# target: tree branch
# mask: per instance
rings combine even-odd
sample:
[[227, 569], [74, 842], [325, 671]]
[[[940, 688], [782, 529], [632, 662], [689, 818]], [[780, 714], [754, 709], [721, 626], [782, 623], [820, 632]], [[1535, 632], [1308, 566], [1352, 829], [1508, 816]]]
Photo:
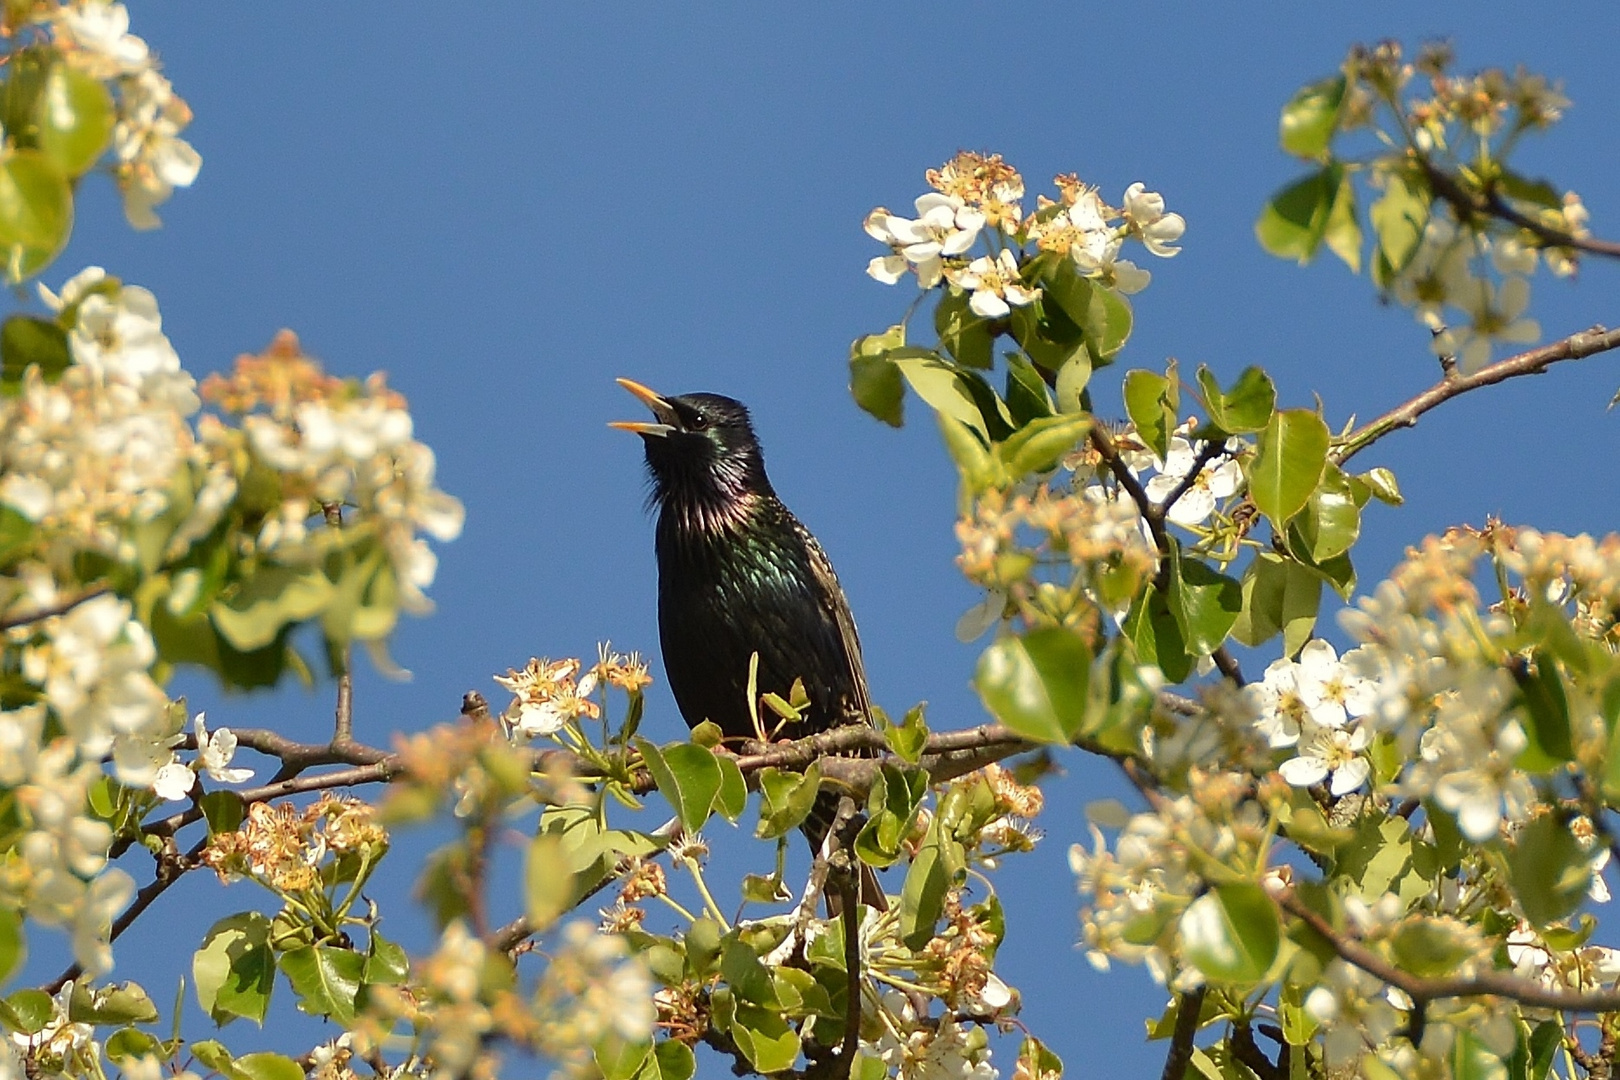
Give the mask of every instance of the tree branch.
[[1546, 224], [1521, 212], [1503, 197], [1493, 185], [1480, 195], [1467, 190], [1454, 177], [1435, 166], [1425, 158], [1418, 158], [1434, 193], [1458, 210], [1460, 217], [1480, 215], [1498, 218], [1534, 234], [1543, 246], [1566, 248], [1603, 256], [1620, 258], [1620, 243], [1578, 236]]
[[1560, 341], [1510, 357], [1485, 367], [1471, 375], [1448, 377], [1399, 406], [1352, 432], [1329, 455], [1334, 464], [1342, 465], [1356, 454], [1396, 429], [1414, 426], [1420, 416], [1453, 398], [1469, 391], [1520, 376], [1539, 374], [1559, 361], [1583, 358], [1620, 347], [1620, 330], [1610, 330], [1600, 324]]
[[1179, 995], [1177, 1016], [1170, 1047], [1161, 1076], [1161, 1080], [1181, 1080], [1188, 1068], [1194, 1048], [1194, 1039], [1199, 1026], [1202, 1007], [1207, 991], [1207, 985], [1201, 985]]
[[1401, 989], [1419, 1006], [1435, 999], [1492, 996], [1508, 998], [1526, 1006], [1578, 1013], [1605, 1013], [1620, 1010], [1620, 990], [1584, 992], [1556, 989], [1503, 972], [1489, 971], [1466, 977], [1422, 978], [1402, 969], [1348, 935], [1335, 930], [1326, 919], [1303, 902], [1291, 889], [1277, 896], [1276, 901], [1282, 908], [1321, 935], [1340, 958], [1386, 983]]
[[95, 598], [113, 592], [110, 585], [101, 585], [79, 593], [69, 599], [60, 601], [47, 607], [10, 615], [0, 618], [0, 631], [4, 631], [38, 622], [68, 613], [81, 604]]

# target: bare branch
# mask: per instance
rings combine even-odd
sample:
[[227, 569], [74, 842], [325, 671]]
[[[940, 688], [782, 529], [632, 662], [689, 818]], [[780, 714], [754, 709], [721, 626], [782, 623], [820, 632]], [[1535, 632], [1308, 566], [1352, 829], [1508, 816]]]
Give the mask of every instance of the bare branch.
[[79, 593], [67, 599], [46, 607], [10, 615], [0, 618], [0, 631], [4, 631], [38, 622], [68, 613], [81, 604], [98, 597], [113, 592], [110, 585], [101, 585]]
[[1460, 217], [1485, 216], [1498, 218], [1534, 234], [1544, 247], [1567, 248], [1607, 257], [1620, 258], [1620, 243], [1585, 237], [1578, 237], [1524, 214], [1505, 199], [1494, 186], [1481, 195], [1465, 189], [1452, 175], [1436, 167], [1426, 159], [1419, 159], [1433, 192], [1457, 210]]
[[1399, 406], [1352, 432], [1329, 455], [1334, 464], [1342, 465], [1356, 454], [1396, 429], [1414, 426], [1420, 416], [1452, 398], [1481, 387], [1499, 383], [1511, 378], [1542, 373], [1553, 364], [1564, 360], [1579, 359], [1620, 347], [1620, 330], [1610, 330], [1600, 324], [1549, 345], [1518, 354], [1487, 366], [1471, 375], [1448, 377]]
[[1170, 1047], [1160, 1080], [1181, 1080], [1188, 1068], [1194, 1048], [1194, 1039], [1199, 1026], [1203, 1002], [1207, 993], [1207, 984], [1179, 994], [1177, 1016]]
[[1503, 972], [1489, 971], [1467, 977], [1423, 978], [1402, 969], [1348, 935], [1335, 930], [1326, 919], [1303, 902], [1293, 891], [1289, 890], [1276, 897], [1278, 904], [1324, 938], [1340, 958], [1390, 985], [1401, 989], [1419, 1005], [1436, 999], [1493, 996], [1508, 998], [1526, 1006], [1578, 1013], [1605, 1013], [1620, 1010], [1620, 990], [1584, 992], [1556, 989]]

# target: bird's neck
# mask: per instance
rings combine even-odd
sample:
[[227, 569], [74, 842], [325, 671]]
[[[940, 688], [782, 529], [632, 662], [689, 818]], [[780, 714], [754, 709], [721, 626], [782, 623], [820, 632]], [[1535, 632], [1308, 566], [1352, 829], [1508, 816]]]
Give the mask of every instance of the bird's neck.
[[702, 545], [724, 540], [747, 530], [768, 513], [775, 496], [769, 492], [675, 489], [664, 493], [660, 500], [659, 533], [681, 546]]

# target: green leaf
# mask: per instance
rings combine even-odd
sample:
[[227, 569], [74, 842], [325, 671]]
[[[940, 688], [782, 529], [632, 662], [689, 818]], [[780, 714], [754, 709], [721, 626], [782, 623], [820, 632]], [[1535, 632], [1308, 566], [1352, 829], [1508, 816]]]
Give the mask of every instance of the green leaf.
[[696, 1072], [695, 1056], [691, 1048], [678, 1040], [671, 1039], [657, 1042], [652, 1054], [658, 1068], [658, 1080], [692, 1080]]
[[1253, 984], [1263, 978], [1277, 957], [1281, 939], [1280, 923], [1275, 905], [1260, 886], [1247, 882], [1219, 885], [1193, 901], [1182, 915], [1179, 926], [1185, 956], [1213, 983]]
[[995, 641], [980, 658], [974, 683], [990, 713], [1016, 733], [1036, 741], [1069, 744], [1085, 720], [1091, 653], [1082, 637], [1063, 627], [1037, 628], [1021, 636], [1007, 635]]
[[1329, 249], [1336, 255], [1355, 273], [1359, 273], [1363, 236], [1358, 217], [1354, 185], [1349, 175], [1344, 173], [1340, 180], [1325, 229], [1323, 238]]
[[1299, 89], [1282, 109], [1279, 124], [1279, 141], [1283, 151], [1308, 160], [1322, 160], [1326, 154], [1337, 125], [1347, 85], [1346, 76], [1340, 74]]
[[920, 703], [907, 711], [898, 726], [888, 721], [886, 714], [882, 715], [879, 725], [888, 748], [898, 757], [910, 764], [916, 764], [920, 759], [929, 733], [924, 717], [924, 705]]
[[1528, 743], [1516, 762], [1517, 767], [1534, 774], [1553, 772], [1575, 758], [1571, 735], [1569, 708], [1557, 662], [1546, 649], [1536, 649], [1529, 669], [1513, 671], [1528, 722], [1525, 726]]
[[1010, 478], [1016, 480], [1029, 475], [1046, 473], [1057, 467], [1063, 459], [1090, 430], [1092, 421], [1088, 414], [1036, 417], [997, 446], [997, 453], [1005, 465]]
[[697, 833], [709, 817], [715, 798], [719, 794], [723, 778], [720, 767], [713, 752], [706, 748], [690, 743], [671, 743], [660, 749], [641, 737], [633, 740], [661, 793], [665, 795], [689, 833]]
[[71, 232], [73, 220], [73, 199], [68, 183], [44, 154], [34, 150], [16, 150], [0, 164], [0, 255], [4, 260], [6, 280], [16, 283], [32, 276], [51, 263], [65, 245]]
[[929, 406], [942, 415], [958, 421], [977, 432], [987, 443], [991, 438], [985, 418], [964, 375], [940, 360], [917, 357], [909, 357], [893, 361], [911, 387]]
[[127, 1066], [131, 1061], [148, 1056], [161, 1056], [160, 1044], [156, 1037], [148, 1033], [132, 1027], [124, 1027], [107, 1037], [105, 1047], [107, 1057], [121, 1066]]
[[115, 119], [115, 109], [111, 94], [102, 81], [62, 61], [51, 65], [35, 108], [39, 147], [65, 177], [74, 178], [86, 173], [99, 158], [110, 142]]
[[1081, 331], [1083, 342], [1096, 366], [1106, 365], [1118, 354], [1128, 340], [1132, 329], [1133, 317], [1129, 302], [1114, 289], [1103, 286], [1080, 275], [1070, 259], [1061, 259], [1049, 265], [1042, 276], [1043, 286], [1061, 315]]
[[27, 953], [27, 941], [21, 916], [16, 910], [0, 907], [0, 985], [8, 980], [24, 963]]
[[1243, 580], [1243, 610], [1232, 626], [1232, 636], [1242, 644], [1252, 647], [1260, 646], [1279, 633], [1284, 633], [1283, 653], [1290, 656], [1308, 641], [1318, 613], [1322, 581], [1321, 577], [1291, 559], [1268, 552], [1260, 552], [1250, 566]]
[[798, 1034], [781, 1014], [769, 1009], [740, 1001], [736, 1004], [730, 1027], [731, 1036], [754, 1069], [764, 1075], [790, 1068], [800, 1053], [800, 1040]]
[[1508, 1080], [1507, 1069], [1502, 1059], [1488, 1047], [1484, 1041], [1469, 1028], [1458, 1028], [1446, 1060], [1450, 1067], [1449, 1074], [1452, 1080]]
[[903, 422], [903, 383], [899, 372], [890, 361], [889, 354], [891, 350], [905, 346], [905, 329], [903, 324], [896, 324], [881, 334], [867, 335], [855, 340], [850, 349], [851, 392], [858, 404], [876, 418], [899, 428]]
[[1144, 369], [1136, 369], [1127, 373], [1124, 382], [1124, 400], [1127, 412], [1135, 427], [1137, 436], [1162, 461], [1168, 457], [1169, 442], [1178, 420], [1179, 394], [1177, 386], [1171, 379]]
[[580, 885], [575, 881], [565, 840], [559, 835], [541, 832], [530, 841], [525, 862], [525, 913], [534, 932], [543, 932], [571, 907]]
[[19, 384], [27, 367], [36, 365], [48, 381], [53, 381], [73, 363], [66, 334], [58, 323], [52, 320], [18, 314], [8, 317], [0, 326], [0, 379], [8, 388]]
[[738, 1000], [772, 1008], [779, 1008], [782, 1004], [777, 996], [771, 975], [750, 946], [734, 937], [729, 937], [724, 941], [720, 962], [720, 972]]
[[984, 490], [1001, 478], [999, 459], [992, 456], [983, 438], [976, 435], [972, 427], [942, 413], [937, 413], [936, 418], [948, 451], [961, 476], [964, 490], [968, 495], [976, 494]]
[[347, 1026], [354, 1020], [356, 998], [364, 971], [365, 957], [351, 949], [320, 945], [301, 947], [285, 953], [279, 958], [279, 965], [299, 998], [298, 1008], [309, 1015], [328, 1016]]
[[1250, 492], [1257, 507], [1272, 523], [1280, 533], [1288, 521], [1303, 508], [1320, 481], [1326, 465], [1330, 438], [1327, 426], [1319, 416], [1307, 410], [1294, 409], [1275, 412], [1258, 440], [1258, 452], [1249, 467]]
[[1172, 544], [1169, 605], [1188, 651], [1195, 655], [1209, 655], [1223, 645], [1242, 608], [1242, 587], [1237, 580], [1221, 573], [1199, 560], [1181, 558], [1178, 544]]
[[947, 293], [935, 307], [935, 326], [941, 347], [958, 362], [970, 368], [989, 369], [993, 364], [993, 337], [990, 330], [990, 321], [970, 310], [968, 294], [963, 293], [954, 295]]
[[1229, 434], [1258, 432], [1265, 428], [1274, 412], [1276, 396], [1275, 385], [1263, 369], [1252, 365], [1243, 371], [1231, 390], [1223, 392], [1207, 365], [1200, 365], [1196, 374], [1210, 422]]
[[1087, 412], [1084, 395], [1093, 367], [1089, 351], [1083, 348], [1059, 369], [1054, 389], [1058, 409], [1065, 414]]
[[1561, 210], [1563, 206], [1562, 194], [1556, 186], [1544, 179], [1531, 180], [1511, 170], [1503, 169], [1496, 178], [1496, 185], [1501, 193], [1514, 200], [1528, 203], [1546, 209]]
[[1475, 943], [1471, 934], [1465, 932], [1454, 922], [1420, 918], [1401, 923], [1394, 934], [1391, 944], [1396, 962], [1405, 970], [1421, 978], [1437, 978], [1454, 974], [1464, 963], [1475, 955]]
[[234, 791], [216, 790], [204, 794], [199, 801], [208, 829], [210, 836], [237, 831], [244, 819], [244, 807], [241, 799]]
[[1323, 239], [1341, 183], [1342, 166], [1331, 165], [1310, 174], [1282, 189], [1267, 203], [1255, 225], [1255, 234], [1263, 249], [1276, 257], [1294, 259], [1303, 266], [1314, 256]]
[[303, 1067], [289, 1057], [271, 1052], [254, 1052], [235, 1059], [230, 1074], [232, 1080], [303, 1080], [304, 1074]]
[[243, 912], [218, 920], [206, 934], [192, 961], [192, 979], [199, 1005], [217, 1024], [222, 1025], [237, 1017], [247, 1018], [262, 1026], [274, 985], [275, 959], [270, 943], [271, 922], [259, 912]]
[[593, 1057], [603, 1080], [631, 1080], [641, 1074], [644, 1066], [651, 1058], [653, 1043], [649, 1040], [629, 1042], [610, 1029], [593, 1047]]
[[55, 1016], [55, 1007], [52, 997], [38, 988], [24, 987], [8, 995], [4, 1001], [5, 1020], [7, 1026], [22, 1034], [31, 1035], [38, 1033]]
[[69, 1001], [68, 1012], [70, 1021], [99, 1025], [118, 1025], [156, 1022], [159, 1017], [158, 1011], [143, 988], [132, 982], [116, 985], [103, 985], [93, 989], [81, 982], [76, 984]]
[[1347, 552], [1359, 537], [1360, 511], [1353, 494], [1350, 480], [1337, 465], [1328, 462], [1321, 476], [1320, 484], [1310, 497], [1304, 510], [1293, 523], [1311, 561], [1319, 565]]
[[363, 978], [367, 985], [398, 985], [405, 982], [410, 972], [410, 965], [408, 956], [402, 947], [382, 936], [373, 926], [369, 931], [369, 941]]
[[950, 847], [960, 848], [956, 841], [943, 835], [940, 817], [936, 815], [921, 846], [912, 860], [902, 887], [900, 901], [900, 928], [902, 942], [910, 949], [921, 949], [931, 940], [944, 910], [945, 899], [953, 881], [952, 863], [961, 861], [959, 857], [952, 860]]
[[821, 774], [819, 763], [813, 763], [802, 775], [769, 767], [759, 773], [759, 788], [761, 795], [760, 819], [756, 829], [756, 838], [771, 839], [784, 835], [807, 818], [819, 792]]
[[1051, 416], [1054, 408], [1048, 387], [1040, 374], [1027, 357], [1017, 352], [1006, 353], [1007, 371], [1005, 400], [1015, 426], [1020, 427], [1037, 418]]
[[898, 861], [903, 849], [902, 842], [910, 832], [919, 805], [927, 789], [927, 774], [920, 770], [902, 770], [884, 763], [869, 792], [867, 806], [868, 819], [854, 842], [855, 851], [862, 861], [872, 866], [887, 867]]
[[1383, 467], [1378, 467], [1360, 475], [1358, 479], [1365, 483], [1372, 495], [1388, 505], [1397, 506], [1404, 504], [1404, 498], [1401, 493], [1395, 476], [1391, 470]]
[[210, 605], [209, 614], [221, 635], [234, 649], [250, 652], [272, 643], [285, 625], [302, 621], [319, 613], [333, 597], [333, 585], [322, 571], [264, 564], [250, 578], [222, 594], [222, 599]]
[[1132, 642], [1138, 659], [1144, 663], [1156, 665], [1171, 684], [1186, 680], [1192, 669], [1193, 659], [1183, 638], [1179, 624], [1164, 595], [1151, 584], [1134, 602], [1122, 627], [1123, 635]]
[[721, 772], [721, 785], [714, 799], [714, 809], [734, 825], [746, 810], [748, 794], [746, 783], [735, 760], [730, 755], [714, 755]]
[[1375, 256], [1372, 267], [1373, 283], [1381, 289], [1388, 289], [1399, 274], [1405, 270], [1418, 250], [1430, 216], [1430, 193], [1427, 183], [1420, 177], [1395, 170], [1386, 176], [1384, 192], [1371, 206], [1369, 215], [1376, 238]]
[[34, 524], [12, 507], [0, 505], [0, 569], [10, 569], [34, 548], [38, 540]]

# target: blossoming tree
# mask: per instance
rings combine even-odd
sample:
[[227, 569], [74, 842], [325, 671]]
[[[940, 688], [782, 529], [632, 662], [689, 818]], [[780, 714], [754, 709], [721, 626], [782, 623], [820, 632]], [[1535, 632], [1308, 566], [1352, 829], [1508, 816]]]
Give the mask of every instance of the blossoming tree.
[[[1280, 140], [1309, 170], [1265, 205], [1255, 231], [1267, 251], [1304, 262], [1325, 247], [1428, 326], [1439, 368], [1435, 386], [1367, 423], [1333, 432], [1317, 407], [1284, 407], [1259, 367], [1224, 385], [1208, 370], [1133, 368], [1122, 376], [1126, 421], [1095, 416], [1091, 390], [1124, 353], [1149, 260], [1174, 257], [1187, 223], [1141, 182], [1112, 202], [1071, 174], [1029, 206], [1022, 176], [998, 156], [964, 152], [933, 171], [912, 215], [877, 208], [866, 218], [876, 282], [916, 289], [901, 321], [853, 344], [850, 385], [861, 408], [899, 426], [908, 392], [929, 406], [960, 477], [960, 568], [986, 595], [957, 626], [967, 641], [991, 635], [974, 677], [991, 721], [964, 731], [930, 731], [921, 708], [786, 744], [771, 734], [807, 704], [796, 694], [750, 700], [759, 738], [730, 746], [710, 724], [664, 746], [639, 736], [647, 666], [604, 647], [596, 662], [533, 660], [495, 680], [511, 697], [498, 712], [469, 692], [458, 720], [379, 749], [354, 739], [349, 670], [356, 644], [383, 666], [399, 613], [425, 614], [440, 542], [464, 523], [395, 390], [327, 374], [289, 332], [198, 386], [164, 334], [155, 296], [94, 267], [0, 322], [0, 979], [0, 1077], [213, 1074], [244, 1080], [358, 1075], [493, 1076], [513, 1053], [546, 1059], [562, 1076], [687, 1080], [709, 1049], [740, 1073], [808, 1077], [1057, 1077], [1062, 1062], [1017, 1020], [1019, 996], [994, 970], [1005, 926], [994, 873], [1040, 839], [1041, 777], [1062, 754], [1101, 754], [1135, 787], [1138, 804], [1094, 803], [1084, 827], [1058, 821], [1079, 883], [1082, 944], [1094, 964], [1143, 963], [1166, 989], [1167, 1078], [1610, 1076], [1620, 1029], [1620, 956], [1598, 919], [1620, 793], [1620, 538], [1565, 537], [1492, 521], [1421, 540], [1386, 582], [1360, 587], [1350, 557], [1371, 503], [1401, 501], [1395, 476], [1351, 459], [1456, 396], [1620, 346], [1620, 333], [1597, 327], [1497, 360], [1499, 344], [1534, 342], [1527, 280], [1620, 252], [1590, 235], [1579, 198], [1511, 168], [1520, 138], [1553, 125], [1566, 102], [1538, 75], [1458, 74], [1442, 49], [1410, 61], [1386, 45], [1363, 50], [1284, 106]], [[137, 229], [202, 166], [182, 134], [191, 116], [116, 2], [42, 0], [0, 7], [7, 54], [0, 104], [0, 250], [13, 285], [51, 269], [94, 172], [111, 176]], [[345, 1033], [318, 1046], [246, 1054], [163, 1013], [113, 944], [172, 885], [211, 870], [242, 904], [196, 941], [187, 993], [212, 1022], [266, 1021], [274, 998], [335, 1022]], [[181, 666], [241, 689], [326, 677], [337, 696], [331, 739], [316, 744], [189, 713], [164, 687]], [[385, 936], [370, 896], [396, 830], [441, 815], [453, 834], [421, 870], [419, 891], [442, 936], [416, 958]], [[702, 829], [713, 817], [752, 821], [766, 872], [724, 883], [706, 866]], [[787, 873], [784, 846], [823, 789], [841, 793], [839, 815], [803, 881]], [[857, 861], [896, 871], [888, 910], [821, 904]], [[489, 869], [518, 824], [525, 839], [522, 913], [488, 896]], [[37, 986], [22, 976], [28, 943], [54, 928], [69, 936], [73, 965]], [[1318, 617], [1326, 591], [1343, 598], [1338, 649]]]

